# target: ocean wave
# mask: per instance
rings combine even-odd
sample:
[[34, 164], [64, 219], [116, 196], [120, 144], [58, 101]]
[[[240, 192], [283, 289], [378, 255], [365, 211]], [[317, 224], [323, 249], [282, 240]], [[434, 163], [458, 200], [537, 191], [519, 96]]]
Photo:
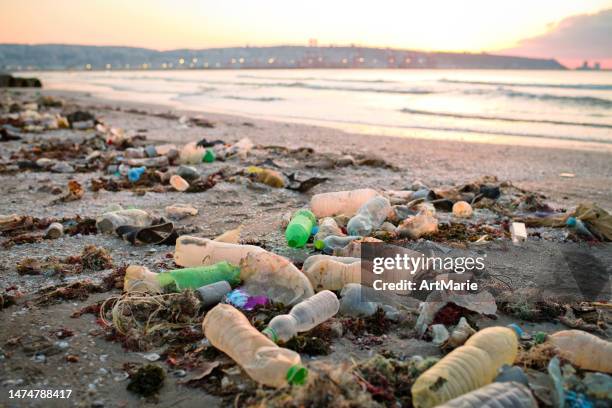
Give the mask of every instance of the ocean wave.
[[503, 88], [498, 88], [494, 90], [482, 89], [470, 89], [462, 91], [463, 94], [470, 95], [483, 95], [500, 94], [503, 96], [511, 98], [518, 98], [566, 103], [596, 107], [606, 108], [607, 109], [612, 108], [612, 100], [603, 98], [588, 96], [570, 96], [550, 94], [541, 94], [515, 91]]
[[240, 100], [250, 101], [267, 102], [280, 101], [285, 99], [278, 97], [249, 97], [230, 95], [226, 95], [228, 96], [223, 96], [221, 97], [225, 99]]
[[271, 80], [277, 80], [300, 81], [316, 81], [329, 82], [352, 83], [397, 83], [397, 81], [378, 79], [340, 79], [317, 77], [289, 77], [263, 76], [244, 74], [242, 75], [237, 75], [238, 78], [260, 79]]
[[392, 89], [369, 87], [355, 87], [329, 86], [312, 84], [296, 81], [298, 82], [276, 82], [272, 83], [240, 82], [235, 82], [230, 84], [242, 86], [267, 87], [274, 87], [297, 88], [316, 90], [328, 90], [354, 92], [365, 92], [391, 94], [412, 94], [421, 95], [435, 93], [431, 90], [422, 88], [390, 88]]
[[585, 90], [594, 90], [603, 91], [612, 90], [612, 84], [557, 84], [527, 83], [498, 82], [478, 81], [467, 81], [442, 78], [439, 82], [456, 84], [477, 85], [505, 86], [512, 87], [521, 87], [544, 88], [576, 89]]
[[512, 122], [537, 123], [548, 124], [574, 126], [604, 128], [612, 128], [612, 124], [593, 123], [581, 122], [574, 122], [554, 120], [505, 117], [470, 114], [466, 114], [446, 112], [438, 112], [418, 110], [408, 108], [400, 109], [401, 112], [411, 114], [436, 116], [441, 117], [447, 117], [463, 119], [473, 119], [497, 121]]

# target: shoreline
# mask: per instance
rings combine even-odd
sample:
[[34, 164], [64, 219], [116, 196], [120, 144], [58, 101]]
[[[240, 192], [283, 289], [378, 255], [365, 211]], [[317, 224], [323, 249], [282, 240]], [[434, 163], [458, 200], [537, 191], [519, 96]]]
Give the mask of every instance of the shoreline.
[[[501, 180], [510, 180], [523, 188], [548, 194], [558, 206], [574, 205], [581, 201], [596, 201], [605, 208], [612, 208], [612, 166], [608, 165], [612, 157], [612, 145], [601, 144], [608, 149], [597, 150], [542, 146], [418, 138], [375, 134], [378, 143], [375, 151], [370, 150], [373, 134], [353, 133], [331, 127], [292, 122], [284, 122], [231, 114], [172, 108], [166, 105], [99, 98], [83, 92], [73, 91], [43, 90], [43, 93], [70, 99], [81, 105], [104, 109], [111, 123], [119, 121], [118, 126], [137, 130], [136, 123], [146, 123], [133, 118], [161, 113], [171, 112], [178, 116], [184, 115], [202, 117], [216, 124], [214, 129], [189, 129], [175, 130], [170, 137], [165, 128], [151, 129], [146, 136], [152, 141], [178, 143], [185, 143], [205, 137], [218, 138], [234, 142], [243, 137], [250, 137], [255, 144], [273, 144], [288, 147], [309, 147], [322, 152], [368, 153], [378, 156], [401, 168], [407, 176], [406, 185], [415, 179], [435, 185], [454, 184], [469, 181], [485, 175], [495, 175]], [[573, 178], [562, 178], [561, 173], [576, 174]], [[143, 111], [143, 115], [128, 112], [134, 109]]]

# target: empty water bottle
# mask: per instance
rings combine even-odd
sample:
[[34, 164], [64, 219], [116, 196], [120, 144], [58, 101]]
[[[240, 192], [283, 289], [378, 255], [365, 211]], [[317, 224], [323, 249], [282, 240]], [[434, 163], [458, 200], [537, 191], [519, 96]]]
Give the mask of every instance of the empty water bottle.
[[186, 235], [177, 238], [174, 256], [174, 260], [178, 266], [188, 267], [213, 264], [222, 261], [226, 261], [234, 265], [239, 265], [241, 261], [250, 253], [266, 252], [263, 248], [251, 245], [243, 245], [224, 242]]
[[370, 235], [372, 231], [378, 229], [388, 217], [391, 210], [391, 206], [387, 198], [380, 196], [376, 196], [367, 201], [358, 211], [356, 215], [348, 222], [347, 226], [348, 234], [353, 235], [366, 236]]
[[340, 290], [348, 283], [357, 283], [361, 282], [361, 262], [360, 258], [344, 257], [339, 257], [324, 255], [313, 255], [306, 259], [303, 265], [302, 271], [307, 277], [315, 290]]
[[165, 287], [174, 284], [178, 290], [189, 289], [197, 289], [203, 286], [222, 281], [226, 281], [232, 285], [237, 285], [240, 281], [240, 268], [232, 265], [226, 262], [220, 262], [213, 265], [179, 269], [167, 272], [155, 273], [142, 266], [132, 265], [127, 268], [124, 280], [124, 289], [128, 292], [134, 291], [155, 292], [159, 292], [163, 291]]
[[207, 313], [203, 322], [203, 332], [212, 345], [226, 354], [242, 367], [251, 378], [259, 383], [273, 387], [280, 387], [290, 384], [303, 384], [307, 376], [307, 369], [301, 365], [300, 355], [292, 350], [279, 347], [267, 337], [254, 328], [243, 314], [231, 305], [219, 304]]
[[359, 236], [335, 236], [331, 235], [333, 236], [328, 236], [322, 240], [318, 240], [313, 243], [316, 249], [320, 250], [326, 254], [333, 254], [337, 250], [344, 248], [348, 245], [353, 241], [362, 238]]
[[319, 221], [318, 230], [314, 237], [314, 241], [321, 241], [327, 237], [332, 235], [339, 236], [344, 235], [341, 229], [338, 225], [335, 219], [331, 217], [325, 217]]
[[514, 408], [518, 407], [525, 408], [537, 408], [538, 404], [528, 387], [522, 384], [515, 382], [507, 382], [503, 383], [494, 383], [478, 389], [451, 400], [442, 405], [437, 408]]
[[269, 323], [267, 327], [263, 332], [275, 342], [282, 341], [287, 341], [300, 332], [308, 331], [332, 317], [338, 312], [339, 306], [339, 302], [335, 294], [329, 290], [324, 290], [295, 305], [288, 314], [280, 315], [275, 316]]
[[116, 228], [120, 226], [128, 225], [140, 227], [143, 227], [151, 225], [153, 218], [145, 211], [138, 209], [122, 209], [114, 211], [106, 212], [96, 220], [96, 226], [99, 232], [104, 233], [114, 233]]
[[303, 209], [297, 211], [293, 216], [286, 229], [285, 234], [287, 242], [290, 247], [299, 248], [303, 247], [307, 242], [316, 223], [316, 219], [313, 213], [308, 210]]
[[367, 188], [349, 191], [344, 191], [316, 194], [311, 198], [310, 207], [317, 218], [339, 215], [342, 214], [350, 216], [354, 215], [360, 207], [372, 198], [380, 194], [376, 190]]

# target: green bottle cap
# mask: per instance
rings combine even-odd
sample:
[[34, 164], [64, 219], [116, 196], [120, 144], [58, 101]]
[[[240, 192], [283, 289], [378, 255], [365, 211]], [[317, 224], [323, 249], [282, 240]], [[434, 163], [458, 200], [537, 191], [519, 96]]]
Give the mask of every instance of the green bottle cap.
[[314, 247], [318, 250], [323, 250], [325, 248], [325, 244], [323, 240], [316, 240], [314, 243]]
[[211, 149], [206, 149], [206, 151], [202, 159], [202, 161], [207, 163], [211, 163], [215, 160], [216, 156], [213, 150]]
[[291, 385], [301, 385], [305, 384], [308, 374], [308, 369], [300, 364], [297, 364], [292, 366], [288, 369], [286, 379], [287, 377], [287, 382]]

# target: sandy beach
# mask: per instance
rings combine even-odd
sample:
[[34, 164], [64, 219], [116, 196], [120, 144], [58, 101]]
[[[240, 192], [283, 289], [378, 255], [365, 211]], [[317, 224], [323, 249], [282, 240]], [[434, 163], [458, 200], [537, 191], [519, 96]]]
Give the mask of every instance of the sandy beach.
[[[107, 176], [101, 171], [66, 173], [23, 171], [1, 173], [0, 213], [56, 218], [80, 216], [94, 219], [111, 205], [133, 206], [161, 216], [166, 206], [180, 202], [193, 205], [200, 213], [176, 223], [195, 236], [213, 237], [242, 224], [242, 241], [256, 244], [287, 257], [299, 265], [311, 251], [291, 249], [285, 245], [281, 220], [293, 211], [308, 204], [312, 194], [369, 187], [384, 190], [407, 190], [417, 181], [431, 188], [462, 185], [489, 175], [522, 189], [543, 194], [546, 202], [557, 209], [567, 209], [591, 200], [605, 209], [612, 210], [612, 151], [599, 148], [565, 149], [355, 134], [329, 128], [210, 113], [172, 110], [164, 106], [96, 99], [82, 93], [42, 90], [41, 94], [64, 100], [64, 107], [89, 111], [101, 122], [146, 137], [146, 144], [174, 143], [180, 146], [188, 142], [219, 139], [228, 144], [248, 137], [256, 146], [257, 153], [244, 160], [216, 161], [195, 166], [203, 175], [222, 170], [227, 174], [235, 174], [249, 165], [257, 165], [270, 158], [283, 174], [297, 173], [304, 177], [325, 177], [329, 179], [304, 193], [226, 178], [207, 191], [191, 194], [172, 191], [91, 191], [91, 179]], [[118, 289], [43, 305], [37, 303], [42, 288], [91, 278], [97, 280], [111, 272], [85, 272], [68, 277], [49, 274], [26, 275], [18, 273], [16, 265], [25, 258], [63, 257], [80, 254], [84, 247], [91, 244], [107, 249], [115, 265], [142, 264], [157, 272], [172, 266], [172, 246], [133, 246], [111, 234], [78, 235], [0, 248], [0, 289], [20, 293], [16, 304], [0, 311], [0, 375], [0, 405], [12, 406], [4, 390], [26, 384], [73, 389], [72, 406], [120, 407], [138, 404], [164, 407], [241, 406], [247, 401], [258, 401], [251, 384], [213, 395], [204, 387], [189, 387], [179, 384], [186, 374], [182, 365], [169, 363], [167, 351], [157, 348], [146, 351], [160, 354], [167, 364], [167, 382], [156, 400], [140, 399], [126, 390], [124, 376], [128, 363], [146, 364], [145, 353], [124, 349], [120, 343], [107, 340], [95, 313], [72, 318], [74, 312], [122, 292]], [[601, 261], [612, 265], [610, 244], [603, 243], [590, 247], [583, 242], [567, 242], [559, 235], [548, 239], [534, 239], [523, 247], [514, 247], [507, 240], [492, 245], [492, 262], [513, 279], [514, 289], [543, 284], [533, 272], [554, 270], [560, 247], [586, 251]], [[333, 340], [330, 354], [322, 357], [303, 357], [308, 364], [366, 359], [375, 353], [394, 349], [399, 359], [414, 355], [439, 356], [441, 351], [431, 343], [411, 337], [409, 325], [398, 324], [382, 336], [341, 335]], [[94, 133], [65, 129], [22, 135], [24, 139], [0, 143], [0, 155], [4, 161], [24, 146], [54, 138], [81, 141]], [[18, 338], [42, 336], [53, 338], [44, 362], [37, 361], [35, 345], [29, 355]], [[86, 189], [82, 199], [57, 203], [53, 187], [62, 192], [69, 180], [77, 180]], [[557, 320], [546, 322], [520, 322], [527, 331], [552, 331], [566, 328]], [[478, 317], [479, 327], [512, 323], [518, 319], [499, 312], [498, 318]], [[329, 162], [328, 154], [350, 155], [364, 164], [341, 167]], [[183, 116], [208, 120], [213, 127], [203, 127], [178, 121]], [[59, 346], [52, 334], [64, 329], [75, 333]], [[30, 400], [30, 406], [64, 406], [60, 399], [47, 404]], [[35, 92], [27, 90], [15, 97], [21, 100], [35, 99]], [[74, 363], [65, 362], [67, 354], [80, 356]], [[307, 154], [295, 153], [304, 148], [313, 149]]]

